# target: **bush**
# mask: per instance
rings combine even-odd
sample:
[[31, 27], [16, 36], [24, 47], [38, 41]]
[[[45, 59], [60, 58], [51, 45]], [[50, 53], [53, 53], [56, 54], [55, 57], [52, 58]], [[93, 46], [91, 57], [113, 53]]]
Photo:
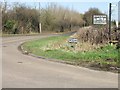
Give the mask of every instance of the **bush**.
[[15, 22], [12, 20], [7, 20], [5, 24], [5, 28], [10, 29], [12, 29], [14, 25]]
[[[99, 28], [92, 26], [88, 26], [90, 27], [83, 28], [78, 31], [77, 34], [78, 39], [82, 42], [90, 42], [92, 44], [104, 44], [109, 42], [109, 31], [107, 27], [107, 26], [103, 28], [104, 27]], [[115, 40], [119, 37], [120, 33], [120, 32], [116, 34], [116, 33], [113, 29], [111, 35], [112, 40]]]

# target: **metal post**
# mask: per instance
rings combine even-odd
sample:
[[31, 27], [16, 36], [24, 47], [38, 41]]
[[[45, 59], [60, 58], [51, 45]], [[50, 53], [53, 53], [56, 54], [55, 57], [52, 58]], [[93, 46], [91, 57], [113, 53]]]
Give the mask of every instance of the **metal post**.
[[111, 6], [112, 4], [110, 2], [109, 7], [109, 39], [111, 42]]

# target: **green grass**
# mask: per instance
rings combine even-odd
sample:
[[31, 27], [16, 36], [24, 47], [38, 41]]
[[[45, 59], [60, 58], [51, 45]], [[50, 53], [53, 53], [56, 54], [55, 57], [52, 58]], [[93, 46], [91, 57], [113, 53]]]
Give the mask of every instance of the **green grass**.
[[[68, 51], [70, 52], [63, 50], [65, 49], [58, 48], [60, 49], [52, 49], [44, 50], [43, 48], [52, 46], [52, 44], [59, 42], [63, 42], [62, 41], [67, 39], [68, 38], [70, 37], [66, 36], [60, 36], [58, 37], [54, 36], [56, 37], [51, 37], [38, 40], [26, 42], [27, 43], [23, 44], [23, 48], [29, 52], [39, 56], [43, 56], [48, 58], [52, 58], [62, 60], [74, 62], [88, 61], [91, 62], [99, 62], [103, 64], [108, 64], [117, 65], [118, 53], [117, 49], [116, 51], [116, 47], [114, 44], [113, 46], [109, 45], [104, 46], [103, 48], [99, 48], [91, 51], [85, 52], [76, 52], [70, 51], [72, 52]], [[112, 61], [114, 62], [105, 61], [108, 59], [114, 60]], [[54, 47], [50, 47], [52, 48]]]

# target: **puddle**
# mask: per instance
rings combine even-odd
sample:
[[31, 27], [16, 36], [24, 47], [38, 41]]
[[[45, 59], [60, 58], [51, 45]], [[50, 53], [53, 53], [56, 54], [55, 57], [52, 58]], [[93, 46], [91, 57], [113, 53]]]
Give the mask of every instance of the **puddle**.
[[18, 62], [16, 63], [22, 64], [24, 62]]
[[8, 47], [4, 45], [4, 46], [1, 47]]

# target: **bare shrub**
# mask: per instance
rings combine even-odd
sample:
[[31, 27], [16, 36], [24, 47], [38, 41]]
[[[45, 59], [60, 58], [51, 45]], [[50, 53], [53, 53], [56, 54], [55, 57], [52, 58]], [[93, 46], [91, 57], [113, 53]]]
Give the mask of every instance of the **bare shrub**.
[[[92, 44], [104, 44], [109, 42], [109, 31], [107, 27], [107, 26], [102, 27], [98, 28], [93, 26], [88, 26], [90, 27], [80, 28], [80, 29], [77, 33], [76, 35], [80, 42], [88, 42]], [[118, 34], [119, 31], [112, 30], [111, 35], [112, 40], [117, 40], [119, 33]]]

